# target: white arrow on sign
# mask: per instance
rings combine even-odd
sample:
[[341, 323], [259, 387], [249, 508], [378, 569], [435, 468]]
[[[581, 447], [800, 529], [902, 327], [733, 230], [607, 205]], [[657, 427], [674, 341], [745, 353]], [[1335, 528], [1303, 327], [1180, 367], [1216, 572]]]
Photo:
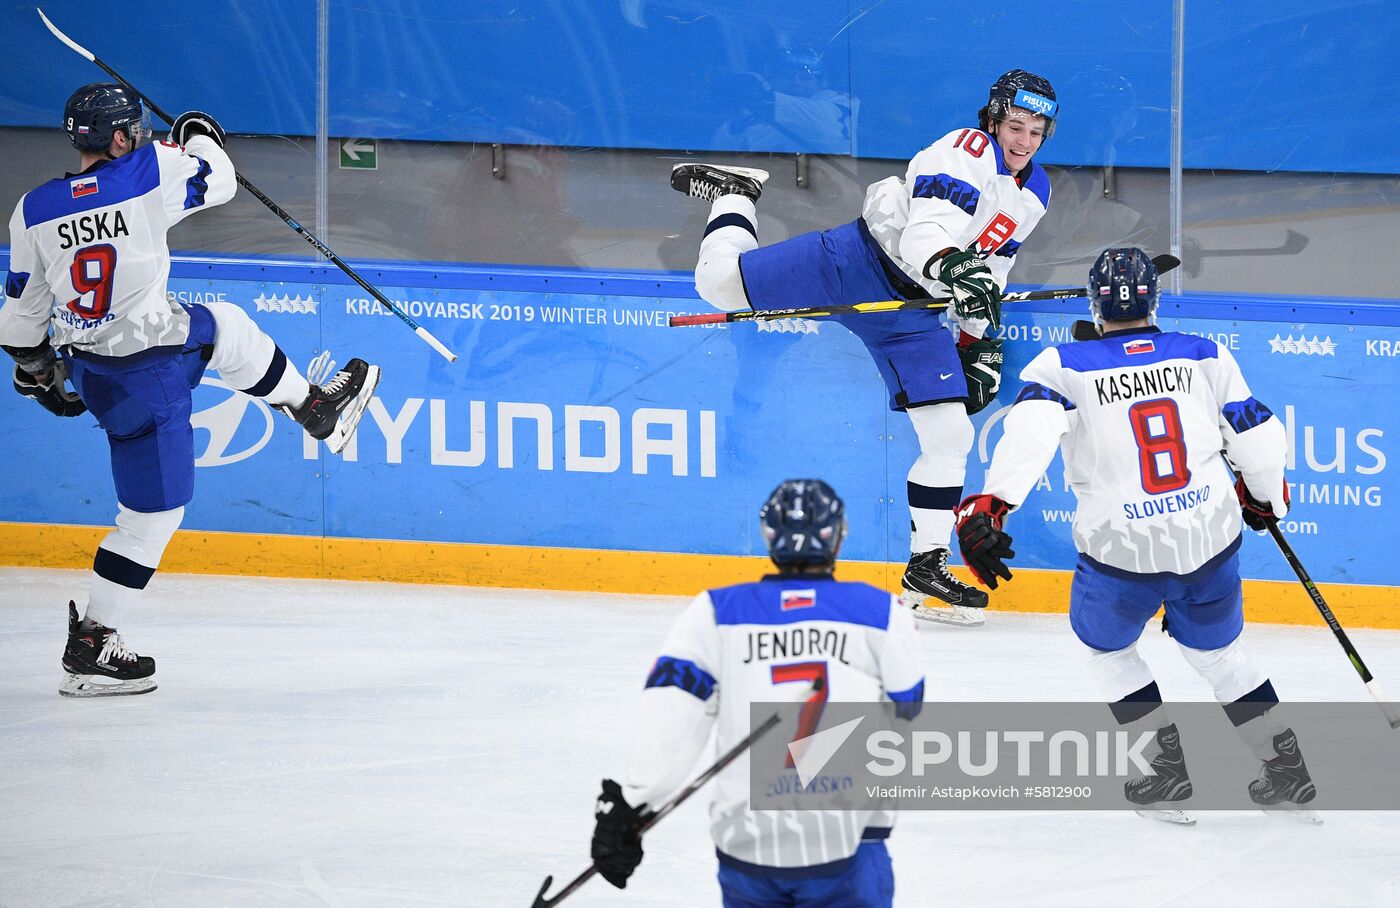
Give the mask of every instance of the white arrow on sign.
[[348, 158], [353, 161], [360, 161], [360, 153], [365, 152], [374, 152], [376, 148], [371, 144], [361, 144], [360, 139], [347, 139], [342, 144], [342, 149]]

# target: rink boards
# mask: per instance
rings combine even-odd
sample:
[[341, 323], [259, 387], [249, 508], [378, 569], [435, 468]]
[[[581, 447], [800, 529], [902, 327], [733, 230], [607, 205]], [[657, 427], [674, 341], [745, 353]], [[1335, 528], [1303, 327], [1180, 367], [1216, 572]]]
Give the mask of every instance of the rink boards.
[[[340, 362], [356, 354], [383, 365], [384, 378], [354, 444], [338, 457], [306, 441], [292, 421], [224, 387], [212, 373], [195, 392], [197, 494], [163, 566], [171, 570], [683, 594], [762, 572], [756, 509], [779, 479], [820, 475], [846, 498], [850, 523], [844, 574], [895, 587], [909, 544], [904, 477], [917, 449], [905, 416], [887, 410], [883, 385], [859, 342], [834, 323], [809, 323], [804, 330], [765, 331], [755, 324], [672, 330], [666, 315], [703, 309], [686, 275], [445, 266], [364, 266], [361, 272], [461, 357], [450, 365], [336, 270], [279, 262], [182, 259], [173, 265], [170, 290], [182, 303], [222, 300], [243, 306], [300, 366], [327, 347]], [[1390, 302], [1186, 296], [1163, 302], [1162, 327], [1206, 334], [1229, 346], [1256, 393], [1285, 422], [1294, 505], [1284, 530], [1345, 623], [1400, 628], [1400, 565], [1392, 554], [1397, 525], [1396, 439], [1400, 436], [1400, 317]], [[10, 393], [0, 400], [9, 443], [0, 452], [6, 483], [0, 495], [0, 562], [84, 567], [115, 510], [104, 437], [90, 416], [62, 422]], [[1064, 610], [1074, 553], [1069, 532], [1074, 505], [1058, 459], [1012, 522], [1018, 578], [995, 602], [1001, 609]], [[967, 488], [979, 489], [1020, 369], [1046, 344], [1064, 342], [1083, 304], [1072, 302], [1007, 306], [1007, 380], [997, 404], [978, 415]], [[1246, 534], [1242, 560], [1256, 619], [1308, 623], [1320, 620], [1269, 538]]]

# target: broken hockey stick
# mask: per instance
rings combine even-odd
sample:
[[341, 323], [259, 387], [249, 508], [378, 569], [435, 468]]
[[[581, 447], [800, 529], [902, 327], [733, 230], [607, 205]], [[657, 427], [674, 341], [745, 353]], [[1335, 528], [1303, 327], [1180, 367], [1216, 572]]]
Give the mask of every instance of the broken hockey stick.
[[[236, 177], [238, 183], [312, 245], [316, 250], [369, 293], [382, 305], [410, 327], [423, 340], [451, 363], [458, 358], [435, 337], [377, 289], [366, 281], [327, 246], [239, 173]], [[35, 8], [48, 30], [59, 40], [75, 52], [96, 65], [138, 97], [154, 113], [168, 124], [173, 124], [173, 119], [151, 99], [91, 52], [74, 41], [52, 23], [42, 9]]]
[[1281, 552], [1300, 580], [1320, 613], [1333, 632], [1352, 665], [1381, 710], [1392, 729], [1400, 728], [1400, 716], [1393, 705], [1385, 696], [1316, 586], [1300, 562], [1290, 544], [1284, 536], [1275, 518], [1264, 518], [1267, 528]]
[[[670, 800], [655, 811], [644, 814], [638, 830], [639, 837], [656, 825], [710, 780], [746, 751], [765, 734], [782, 721], [781, 711], [775, 712]], [[598, 873], [598, 866], [593, 864], [573, 880], [555, 896], [547, 898], [546, 893], [553, 881], [552, 875], [547, 876], [530, 908], [548, 908], [560, 902], [579, 888], [589, 879]], [[816, 679], [802, 698], [804, 702], [822, 690], [823, 686], [821, 679]]]
[[[950, 298], [913, 300], [890, 300], [833, 306], [776, 310], [702, 313], [672, 316], [667, 324], [672, 327], [719, 324], [755, 320], [767, 321], [794, 318], [818, 318], [850, 314], [864, 314], [916, 310], [942, 310], [955, 302]], [[1009, 292], [1002, 295], [1002, 303], [1080, 298], [1087, 296], [1086, 287]], [[1180, 266], [1180, 260], [1171, 254], [1161, 254], [1152, 259], [1160, 276]]]

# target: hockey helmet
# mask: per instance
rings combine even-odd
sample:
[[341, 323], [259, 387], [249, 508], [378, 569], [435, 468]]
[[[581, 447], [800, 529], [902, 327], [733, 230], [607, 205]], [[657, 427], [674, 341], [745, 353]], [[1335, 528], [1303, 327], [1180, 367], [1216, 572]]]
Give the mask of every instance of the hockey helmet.
[[826, 482], [814, 479], [785, 480], [772, 493], [760, 512], [760, 524], [773, 562], [781, 567], [797, 568], [834, 563], [845, 535], [846, 525], [843, 502]]
[[63, 127], [72, 144], [81, 151], [100, 152], [107, 150], [117, 129], [125, 130], [134, 147], [151, 134], [149, 120], [138, 97], [129, 89], [122, 85], [113, 83], [93, 83], [80, 88], [71, 95], [65, 106]]
[[1147, 318], [1154, 319], [1160, 298], [1160, 291], [1157, 267], [1145, 252], [1137, 248], [1116, 248], [1103, 251], [1092, 266], [1087, 285], [1091, 312], [1097, 322], [1127, 321]]
[[1005, 120], [1012, 107], [1021, 108], [1044, 117], [1046, 121], [1044, 138], [1048, 139], [1053, 134], [1058, 108], [1054, 89], [1046, 78], [1019, 69], [1006, 72], [998, 78], [990, 88], [988, 102], [978, 113], [979, 127], [984, 131], [990, 131], [991, 122]]

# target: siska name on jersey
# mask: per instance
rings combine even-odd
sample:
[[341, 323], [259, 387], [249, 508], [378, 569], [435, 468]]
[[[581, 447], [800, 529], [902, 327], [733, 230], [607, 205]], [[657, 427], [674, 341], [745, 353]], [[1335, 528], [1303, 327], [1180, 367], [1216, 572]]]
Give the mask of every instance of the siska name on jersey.
[[1156, 396], [1174, 392], [1190, 393], [1193, 371], [1190, 366], [1166, 366], [1151, 370], [1117, 373], [1094, 379], [1095, 391], [1100, 405], [1141, 397]]
[[846, 656], [847, 635], [845, 631], [798, 628], [781, 630], [749, 632], [747, 654], [743, 660], [745, 664], [779, 658], [790, 658], [820, 656], [836, 659], [844, 664], [850, 664]]
[[58, 227], [58, 235], [60, 239], [60, 248], [68, 249], [80, 243], [86, 244], [97, 240], [112, 239], [123, 236], [129, 236], [129, 230], [120, 210], [112, 212], [103, 212], [85, 215], [60, 223]]

